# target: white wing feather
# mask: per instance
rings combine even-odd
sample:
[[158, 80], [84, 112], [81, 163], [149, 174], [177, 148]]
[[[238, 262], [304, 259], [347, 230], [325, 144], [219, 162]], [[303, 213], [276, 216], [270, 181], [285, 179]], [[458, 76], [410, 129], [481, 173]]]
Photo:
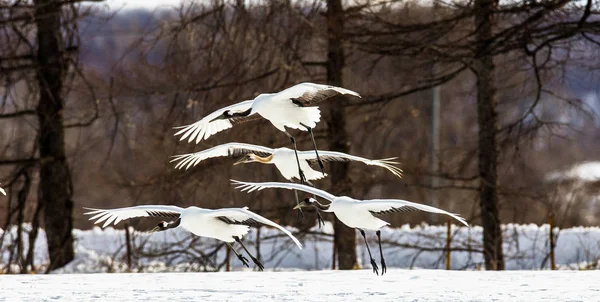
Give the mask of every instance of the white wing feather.
[[243, 221], [247, 220], [251, 218], [263, 224], [274, 227], [280, 230], [292, 239], [299, 248], [302, 249], [302, 245], [296, 237], [291, 234], [288, 230], [276, 223], [268, 219], [253, 212], [249, 211], [247, 207], [242, 208], [236, 208], [218, 209], [211, 211], [210, 215], [216, 217], [223, 216], [229, 219], [237, 221]]
[[0, 193], [1, 193], [6, 196], [7, 195], [4, 189], [0, 187]]
[[173, 157], [175, 158], [170, 162], [179, 161], [175, 167], [177, 169], [183, 168], [185, 166], [186, 170], [191, 167], [196, 165], [203, 160], [211, 158], [228, 156], [236, 150], [245, 150], [268, 153], [272, 154], [274, 150], [270, 148], [256, 145], [240, 143], [234, 143], [230, 143], [224, 144], [201, 151], [193, 153], [177, 155]]
[[246, 192], [250, 193], [256, 190], [260, 191], [266, 188], [279, 188], [293, 190], [298, 190], [313, 194], [319, 196], [332, 202], [336, 197], [328, 192], [308, 186], [300, 184], [289, 183], [271, 182], [256, 183], [248, 182], [243, 182], [235, 180], [231, 180], [233, 185], [238, 185], [234, 188], [241, 189], [242, 192]]
[[218, 110], [214, 112], [194, 123], [186, 126], [174, 127], [177, 129], [181, 129], [174, 135], [177, 136], [183, 134], [179, 141], [188, 138], [188, 142], [192, 142], [195, 138], [198, 144], [202, 139], [206, 139], [215, 134], [224, 130], [233, 127], [230, 121], [226, 119], [217, 120], [210, 122], [212, 120], [222, 115], [226, 111], [228, 110], [234, 113], [237, 112], [243, 112], [251, 108], [253, 100], [249, 100], [247, 101], [241, 102]]
[[286, 98], [297, 98], [301, 96], [307, 92], [317, 92], [323, 90], [333, 90], [338, 92], [341, 94], [349, 94], [357, 97], [361, 97], [358, 93], [344, 88], [327, 85], [318, 84], [306, 82], [305, 83], [301, 83], [286, 89], [278, 93], [277, 92], [277, 97]]
[[[329, 157], [348, 160], [361, 162], [365, 164], [370, 165], [382, 167], [388, 170], [398, 177], [402, 177], [402, 171], [398, 166], [394, 166], [400, 163], [393, 160], [398, 159], [394, 157], [390, 158], [373, 160], [361, 157], [355, 156], [340, 152], [328, 151], [324, 151], [318, 150], [319, 154], [322, 159], [326, 161], [325, 157]], [[299, 159], [312, 160], [316, 160], [316, 155], [314, 151], [298, 151]]]
[[158, 214], [174, 214], [180, 215], [185, 209], [176, 206], [162, 205], [142, 205], [138, 206], [112, 209], [100, 209], [86, 208], [89, 212], [84, 213], [84, 215], [95, 215], [88, 220], [97, 220], [93, 223], [96, 224], [106, 221], [102, 227], [104, 228], [111, 224], [114, 220], [114, 225], [118, 224], [120, 221], [138, 217], [152, 217], [149, 212], [155, 212]]
[[356, 206], [374, 212], [378, 212], [387, 211], [391, 210], [395, 208], [408, 207], [414, 208], [419, 210], [432, 213], [443, 214], [450, 216], [460, 222], [466, 226], [469, 226], [465, 219], [456, 214], [451, 213], [431, 206], [415, 203], [409, 201], [397, 199], [375, 199], [371, 200], [366, 200], [357, 202]]

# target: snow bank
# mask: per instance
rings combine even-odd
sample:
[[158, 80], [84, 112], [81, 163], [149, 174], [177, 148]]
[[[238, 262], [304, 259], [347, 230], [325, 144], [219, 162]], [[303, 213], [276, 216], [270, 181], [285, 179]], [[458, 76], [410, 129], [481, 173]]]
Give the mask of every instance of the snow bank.
[[594, 161], [589, 162], [585, 162], [577, 164], [566, 170], [562, 171], [557, 171], [551, 172], [546, 175], [546, 179], [549, 181], [574, 180], [578, 180], [584, 182], [592, 182], [600, 180], [600, 162]]
[[[226, 247], [220, 242], [211, 239], [195, 237], [181, 229], [152, 234], [132, 233], [132, 272], [209, 271], [225, 269]], [[313, 228], [307, 233], [297, 233], [305, 248], [300, 251], [289, 238], [273, 229], [260, 228], [260, 256], [266, 268], [276, 270], [318, 270], [332, 268], [332, 225], [328, 224], [321, 229]], [[406, 225], [396, 229], [386, 228], [382, 229], [384, 252], [388, 267], [441, 269], [445, 267], [444, 252], [446, 241], [446, 227], [422, 225], [414, 227]], [[104, 230], [97, 227], [91, 230], [73, 230], [76, 241], [76, 260], [54, 273], [79, 273], [124, 272], [128, 271], [126, 256], [125, 231], [108, 228]], [[549, 265], [548, 226], [507, 224], [503, 226], [506, 269], [546, 269]], [[579, 227], [560, 230], [556, 242], [556, 264], [563, 269], [577, 269], [595, 264], [600, 257], [600, 227]], [[479, 269], [483, 262], [481, 247], [482, 228], [478, 226], [469, 228], [452, 226], [451, 265], [452, 269]], [[40, 230], [35, 252], [35, 265], [43, 267], [48, 260], [44, 231]], [[0, 263], [5, 264], [9, 256], [8, 245], [17, 234], [14, 226], [6, 235], [0, 257]], [[368, 256], [362, 237], [357, 236], [359, 264], [369, 268]], [[256, 253], [256, 230], [252, 230], [244, 239], [251, 252]], [[374, 255], [378, 255], [376, 236], [370, 232], [367, 236]], [[233, 270], [243, 269], [241, 264], [232, 254], [230, 263]], [[26, 225], [23, 232], [30, 232], [30, 226]]]

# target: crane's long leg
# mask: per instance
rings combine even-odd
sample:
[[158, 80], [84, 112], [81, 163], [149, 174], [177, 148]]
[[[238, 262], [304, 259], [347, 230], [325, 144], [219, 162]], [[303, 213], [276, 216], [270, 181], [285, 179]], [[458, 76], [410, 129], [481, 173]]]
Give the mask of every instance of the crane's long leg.
[[239, 237], [234, 237], [234, 238], [243, 248], [246, 252], [251, 258], [255, 264], [255, 266], [256, 264], [261, 272], [264, 268], [263, 264], [257, 259], [253, 256], [252, 256]]
[[385, 273], [387, 269], [383, 254], [381, 243], [381, 233], [379, 229], [378, 231], [377, 229], [376, 234], [378, 238], [379, 248], [380, 252], [381, 266], [382, 266], [381, 271], [382, 275], [385, 274]]
[[[316, 211], [318, 223], [319, 230], [323, 224], [324, 227], [324, 220], [322, 216], [318, 207], [314, 206], [314, 207]], [[309, 181], [307, 181], [307, 184], [311, 186], [312, 187], [316, 187]], [[316, 195], [313, 194], [313, 198], [316, 200], [317, 199]]]
[[236, 251], [230, 243], [226, 243], [229, 248], [233, 251], [238, 258], [245, 266], [249, 268], [248, 260], [243, 256]]
[[297, 151], [297, 147], [295, 138], [290, 134], [286, 131], [284, 133], [289, 137], [294, 147], [295, 157], [296, 157], [299, 174], [300, 178], [301, 184], [305, 184], [307, 181], [307, 180], [300, 166], [299, 159]]
[[[305, 176], [300, 166], [299, 159], [297, 151], [297, 147], [296, 142], [294, 137], [286, 131], [283, 132], [290, 138], [290, 139], [294, 147], [294, 151], [297, 162], [298, 170], [301, 183], [302, 184], [306, 184], [307, 181]], [[298, 217], [304, 219], [305, 217], [302, 210], [299, 207], [298, 212]], [[294, 189], [294, 194], [297, 204], [299, 204], [299, 202], [296, 189], [295, 191]]]
[[308, 131], [311, 137], [311, 138], [316, 155], [318, 164], [324, 176], [325, 174], [324, 169], [324, 165], [320, 158], [316, 144], [314, 137], [314, 135], [311, 127], [305, 126], [307, 125], [302, 124]]
[[362, 236], [363, 236], [369, 255], [371, 264], [373, 268], [373, 272], [379, 275], [378, 271], [378, 267], [376, 263], [371, 254], [370, 248], [369, 248], [368, 244], [364, 230], [360, 229], [359, 229]]

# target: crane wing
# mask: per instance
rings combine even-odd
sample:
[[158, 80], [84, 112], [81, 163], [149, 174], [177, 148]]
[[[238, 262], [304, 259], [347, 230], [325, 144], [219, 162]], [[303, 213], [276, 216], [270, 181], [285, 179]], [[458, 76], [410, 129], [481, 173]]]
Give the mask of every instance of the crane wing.
[[218, 219], [229, 224], [238, 224], [252, 226], [262, 225], [266, 225], [277, 228], [291, 238], [298, 247], [302, 250], [302, 245], [296, 237], [291, 234], [288, 230], [276, 223], [264, 217], [250, 211], [249, 211], [247, 207], [242, 208], [233, 208], [217, 209], [212, 211], [209, 215], [213, 216]]
[[260, 118], [260, 116], [254, 114], [252, 115], [217, 119], [226, 112], [233, 114], [245, 112], [251, 109], [253, 100], [246, 101], [231, 105], [213, 112], [195, 123], [185, 126], [175, 127], [175, 129], [181, 129], [174, 136], [182, 135], [180, 140], [184, 140], [188, 137], [188, 142], [192, 142], [195, 138], [197, 143], [204, 139], [207, 139], [211, 136], [226, 129], [230, 128], [234, 125], [251, 120]]
[[102, 227], [103, 229], [114, 221], [114, 225], [118, 224], [120, 221], [138, 217], [155, 217], [176, 218], [180, 216], [184, 209], [176, 206], [164, 205], [142, 205], [138, 206], [112, 209], [103, 209], [83, 208], [90, 211], [83, 214], [86, 215], [95, 215], [88, 220], [95, 220], [94, 225], [106, 221]]
[[268, 156], [273, 154], [274, 150], [270, 148], [251, 144], [237, 143], [234, 142], [220, 145], [215, 147], [194, 153], [175, 155], [171, 162], [179, 161], [175, 167], [176, 169], [180, 169], [185, 166], [186, 170], [191, 167], [196, 165], [203, 160], [211, 158], [228, 156], [229, 157], [235, 157], [251, 153], [264, 157]]
[[[382, 167], [386, 169], [401, 179], [403, 170], [396, 166], [400, 163], [395, 161], [397, 158], [390, 158], [373, 160], [361, 157], [355, 156], [340, 152], [328, 151], [323, 151], [319, 150], [319, 155], [322, 161], [326, 162], [329, 161], [338, 161], [342, 162], [347, 161], [355, 161], [364, 163], [364, 164]], [[298, 155], [300, 159], [308, 160], [312, 165], [317, 161], [315, 151], [298, 151]]]
[[375, 216], [396, 212], [424, 211], [432, 213], [443, 214], [450, 216], [466, 226], [469, 226], [465, 219], [456, 214], [451, 213], [431, 206], [415, 203], [409, 201], [397, 199], [375, 199], [371, 200], [365, 200], [357, 203], [358, 207], [368, 210]]
[[301, 83], [286, 89], [278, 93], [276, 97], [290, 99], [300, 106], [310, 106], [328, 99], [341, 94], [343, 95], [348, 94], [361, 98], [359, 94], [353, 91], [335, 86], [311, 83], [305, 82], [307, 83]]
[[232, 184], [236, 185], [235, 189], [239, 189], [243, 192], [247, 192], [249, 193], [256, 190], [260, 191], [266, 188], [279, 188], [293, 190], [298, 190], [302, 191], [319, 196], [332, 202], [336, 197], [336, 196], [329, 193], [325, 191], [312, 187], [300, 184], [291, 183], [269, 182], [257, 183], [247, 182], [243, 182], [235, 180], [231, 180]]

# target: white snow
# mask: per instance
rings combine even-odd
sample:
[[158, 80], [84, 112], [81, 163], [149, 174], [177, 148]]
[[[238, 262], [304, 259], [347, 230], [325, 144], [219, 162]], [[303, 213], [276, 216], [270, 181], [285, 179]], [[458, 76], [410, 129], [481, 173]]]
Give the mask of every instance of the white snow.
[[[132, 272], [167, 272], [212, 271], [224, 262], [226, 248], [222, 247], [203, 262], [199, 260], [201, 253], [207, 254], [216, 250], [220, 243], [214, 240], [196, 237], [180, 229], [150, 235], [133, 233], [134, 250]], [[311, 229], [318, 233], [307, 235], [296, 234], [303, 243], [304, 249], [300, 250], [286, 237], [276, 230], [261, 228], [261, 256], [266, 268], [273, 270], [319, 270], [332, 268], [331, 224], [327, 224], [323, 229]], [[388, 267], [438, 269], [444, 268], [444, 250], [446, 239], [446, 228], [442, 226], [423, 226], [410, 227], [406, 225], [396, 229], [382, 228], [383, 249]], [[97, 227], [91, 230], [73, 230], [76, 241], [76, 260], [53, 273], [85, 273], [124, 272], [128, 271], [125, 258], [125, 231], [109, 228], [102, 230]], [[548, 226], [507, 224], [503, 226], [505, 256], [507, 269], [549, 269]], [[578, 227], [561, 230], [556, 241], [556, 263], [560, 269], [577, 269], [596, 265], [600, 257], [600, 227]], [[453, 226], [452, 248], [456, 250], [451, 253], [452, 269], [475, 270], [482, 266], [481, 244], [482, 228], [478, 226], [469, 228]], [[36, 243], [35, 264], [43, 266], [37, 270], [42, 270], [48, 259], [45, 241], [45, 234], [42, 229]], [[358, 234], [356, 246], [361, 267], [370, 268], [368, 257], [362, 238]], [[0, 264], [4, 264], [8, 258], [7, 243], [16, 233], [14, 226], [6, 237], [0, 257]], [[139, 252], [150, 253], [162, 252], [176, 248], [184, 253], [154, 257], [144, 257]], [[256, 232], [252, 230], [244, 239], [251, 252], [255, 253]], [[374, 255], [378, 255], [376, 235], [367, 233]], [[244, 268], [233, 255], [230, 262], [234, 271]], [[25, 233], [31, 228], [26, 225]]]
[[551, 181], [570, 180], [579, 180], [585, 182], [589, 182], [600, 181], [600, 162], [595, 161], [586, 162], [577, 164], [566, 170], [562, 171], [555, 171], [547, 174], [546, 179]]
[[328, 301], [547, 301], [598, 301], [599, 290], [597, 282], [600, 278], [600, 271], [510, 271], [500, 272], [390, 269], [386, 275], [377, 277], [368, 270], [348, 271], [253, 272], [203, 273], [112, 274], [28, 275], [0, 275], [0, 301], [160, 301]]

